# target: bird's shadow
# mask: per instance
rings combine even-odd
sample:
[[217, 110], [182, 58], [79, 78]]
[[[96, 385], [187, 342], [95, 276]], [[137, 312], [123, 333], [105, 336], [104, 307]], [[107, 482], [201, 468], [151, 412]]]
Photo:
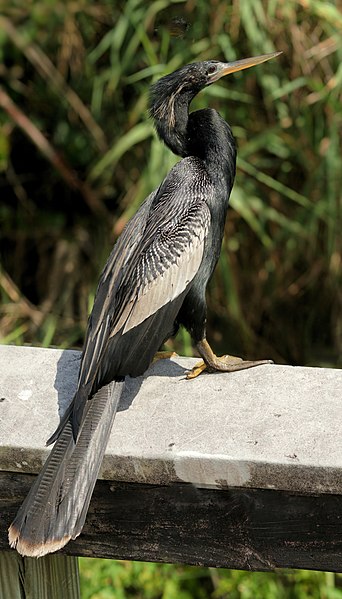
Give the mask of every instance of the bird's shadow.
[[[59, 418], [61, 419], [74, 396], [77, 386], [81, 355], [80, 351], [68, 350], [64, 350], [58, 360], [54, 385], [57, 392]], [[162, 359], [151, 365], [144, 375], [134, 378], [127, 376], [125, 382], [125, 387], [119, 403], [118, 411], [125, 411], [129, 408], [137, 395], [143, 382], [148, 377], [161, 376], [170, 378], [184, 376], [188, 369], [172, 360], [166, 359]]]

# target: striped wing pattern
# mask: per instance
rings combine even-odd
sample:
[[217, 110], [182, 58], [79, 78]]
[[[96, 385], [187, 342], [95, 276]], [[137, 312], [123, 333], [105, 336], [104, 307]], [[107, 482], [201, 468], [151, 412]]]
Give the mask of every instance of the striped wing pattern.
[[[211, 183], [204, 170], [200, 177], [197, 171], [201, 168], [200, 161], [188, 158], [177, 164], [158, 190], [148, 198], [128, 225], [119, 239], [102, 273], [89, 325], [80, 373], [79, 386], [92, 384], [101, 361], [106, 355], [106, 349], [111, 338], [121, 331], [122, 336], [141, 323], [183, 292], [195, 276], [202, 261], [206, 237], [210, 226], [211, 217], [207, 202], [208, 195], [213, 194]], [[184, 181], [182, 163], [192, 161], [193, 176], [189, 178], [189, 169]]]

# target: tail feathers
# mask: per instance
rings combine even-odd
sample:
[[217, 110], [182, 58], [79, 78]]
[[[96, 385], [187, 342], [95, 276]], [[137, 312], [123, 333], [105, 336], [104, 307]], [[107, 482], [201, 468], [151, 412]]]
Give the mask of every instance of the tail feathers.
[[82, 531], [92, 494], [100, 468], [124, 384], [124, 381], [115, 381], [101, 388], [87, 403], [85, 415], [75, 443], [71, 421], [66, 422], [41, 472], [38, 476], [9, 529], [9, 540], [11, 547], [16, 548], [21, 555], [39, 557], [62, 548], [71, 539], [75, 539]]

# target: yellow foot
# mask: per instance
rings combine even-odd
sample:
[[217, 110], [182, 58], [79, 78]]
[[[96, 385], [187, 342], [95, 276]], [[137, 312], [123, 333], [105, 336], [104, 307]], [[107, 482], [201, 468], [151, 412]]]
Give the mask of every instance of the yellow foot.
[[161, 359], [168, 359], [172, 357], [176, 357], [178, 355], [176, 352], [172, 351], [158, 351], [154, 356], [152, 363], [154, 363]]
[[[200, 375], [205, 369], [209, 372], [214, 372], [214, 369], [209, 367], [203, 360], [201, 360], [187, 373], [186, 378], [189, 379], [193, 379]], [[231, 365], [243, 362], [242, 358], [234, 356], [229, 355], [225, 355], [217, 358], [223, 363], [227, 365]]]

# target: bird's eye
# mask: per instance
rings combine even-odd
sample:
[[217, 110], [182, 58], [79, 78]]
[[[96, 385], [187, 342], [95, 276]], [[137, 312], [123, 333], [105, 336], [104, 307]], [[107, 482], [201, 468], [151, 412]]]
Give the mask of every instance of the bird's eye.
[[211, 75], [215, 73], [216, 71], [216, 66], [212, 65], [213, 66], [208, 67], [207, 72], [208, 75]]

